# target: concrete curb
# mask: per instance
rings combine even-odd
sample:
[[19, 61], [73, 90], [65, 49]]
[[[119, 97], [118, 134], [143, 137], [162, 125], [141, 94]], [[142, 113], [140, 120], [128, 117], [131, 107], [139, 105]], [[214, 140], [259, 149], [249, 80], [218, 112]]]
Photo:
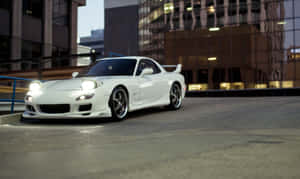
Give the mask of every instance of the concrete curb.
[[4, 124], [11, 123], [19, 122], [21, 118], [22, 113], [14, 113], [16, 114], [2, 115], [0, 117], [0, 125]]

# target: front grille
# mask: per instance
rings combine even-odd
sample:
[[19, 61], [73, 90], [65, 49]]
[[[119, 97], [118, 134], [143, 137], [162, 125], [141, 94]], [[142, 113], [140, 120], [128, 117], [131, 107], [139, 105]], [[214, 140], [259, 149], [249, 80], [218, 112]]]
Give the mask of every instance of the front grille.
[[53, 104], [49, 105], [48, 104], [46, 105], [39, 105], [40, 111], [44, 113], [54, 114], [59, 113], [66, 113], [70, 112], [70, 105], [68, 104], [57, 104], [51, 105]]
[[26, 105], [26, 109], [29, 111], [34, 112], [36, 112], [33, 106], [31, 105]]

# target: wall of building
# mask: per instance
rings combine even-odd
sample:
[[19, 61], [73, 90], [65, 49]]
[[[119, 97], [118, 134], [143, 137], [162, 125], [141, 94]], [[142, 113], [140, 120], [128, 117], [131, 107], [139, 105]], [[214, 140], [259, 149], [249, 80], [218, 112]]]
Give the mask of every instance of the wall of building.
[[137, 0], [127, 0], [123, 1], [119, 0], [105, 0], [105, 37], [104, 41], [105, 55], [108, 55], [109, 52], [113, 52], [125, 55], [138, 55], [138, 4]]
[[269, 88], [292, 87], [299, 87], [300, 76], [298, 72], [299, 62], [296, 57], [290, 58], [298, 54], [292, 50], [300, 48], [300, 14], [297, 9], [300, 7], [300, 1], [288, 0], [277, 1], [267, 0], [203, 0], [161, 1], [141, 0], [139, 6], [139, 50], [141, 55], [153, 57], [162, 63], [170, 64], [179, 63], [183, 63], [183, 71], [189, 84], [197, 84], [196, 90], [201, 84], [206, 87], [200, 89], [225, 89], [248, 88]]
[[[76, 53], [77, 49], [77, 12], [78, 6], [85, 5], [85, 0], [74, 0], [70, 1], [60, 0], [43, 0], [39, 1], [19, 0], [2, 0], [0, 4], [0, 26], [1, 24], [0, 36], [1, 40], [0, 45], [4, 47], [6, 43], [3, 43], [5, 38], [9, 38], [9, 49], [5, 51], [11, 52], [9, 56], [3, 55], [0, 51], [0, 58], [2, 62], [4, 61], [11, 64], [0, 65], [0, 69], [9, 71], [28, 70], [33, 70], [38, 68], [38, 64], [33, 61], [38, 61], [39, 58], [46, 56], [58, 55]], [[73, 59], [65, 59], [64, 62], [59, 64], [52, 60], [41, 64], [42, 68], [47, 68], [56, 67], [60, 65], [71, 66], [76, 64]], [[6, 33], [8, 29], [10, 33]]]

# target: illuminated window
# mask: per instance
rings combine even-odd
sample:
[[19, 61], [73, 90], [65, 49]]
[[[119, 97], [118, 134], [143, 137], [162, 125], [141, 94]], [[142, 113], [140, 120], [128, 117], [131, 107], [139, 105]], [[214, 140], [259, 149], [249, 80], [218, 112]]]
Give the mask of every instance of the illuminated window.
[[282, 83], [282, 87], [285, 88], [293, 88], [294, 86], [294, 82], [292, 81], [283, 81]]
[[224, 83], [220, 83], [220, 89], [225, 90], [229, 90], [231, 88], [231, 84], [226, 82], [222, 82]]
[[267, 88], [267, 84], [255, 84], [255, 88], [258, 89], [263, 89]]
[[166, 14], [171, 13], [174, 9], [174, 4], [172, 3], [165, 3], [164, 6], [164, 13]]
[[208, 84], [192, 84], [188, 85], [188, 91], [203, 91], [208, 89]]
[[212, 5], [208, 7], [207, 10], [209, 14], [211, 14], [215, 13], [215, 7]]
[[269, 87], [272, 88], [280, 88], [280, 81], [270, 81], [269, 83]]
[[244, 88], [244, 83], [242, 82], [233, 82], [235, 83], [231, 83], [231, 89], [244, 89], [245, 87]]

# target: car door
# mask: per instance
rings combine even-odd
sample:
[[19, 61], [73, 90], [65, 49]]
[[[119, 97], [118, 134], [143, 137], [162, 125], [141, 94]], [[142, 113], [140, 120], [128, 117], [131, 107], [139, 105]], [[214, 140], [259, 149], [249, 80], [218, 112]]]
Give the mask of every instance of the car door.
[[136, 74], [136, 77], [138, 85], [138, 98], [137, 96], [138, 101], [138, 105], [143, 106], [147, 105], [147, 104], [151, 103], [151, 99], [149, 95], [146, 94], [150, 94], [154, 84], [152, 78], [150, 78], [150, 75], [147, 75], [141, 76], [142, 71], [146, 68], [149, 68], [149, 66], [146, 62], [145, 60], [140, 60], [138, 66]]
[[[141, 97], [140, 102], [145, 105], [147, 106], [148, 104], [150, 105], [156, 102], [163, 96], [165, 89], [166, 88], [161, 85], [163, 84], [163, 80], [161, 71], [155, 63], [150, 60], [146, 59], [142, 59], [139, 64], [138, 69], [136, 74], [139, 80], [139, 84], [140, 96]], [[146, 68], [150, 68], [153, 70], [153, 74], [141, 76], [140, 75], [143, 69], [145, 69]], [[164, 84], [167, 85], [167, 83]]]

